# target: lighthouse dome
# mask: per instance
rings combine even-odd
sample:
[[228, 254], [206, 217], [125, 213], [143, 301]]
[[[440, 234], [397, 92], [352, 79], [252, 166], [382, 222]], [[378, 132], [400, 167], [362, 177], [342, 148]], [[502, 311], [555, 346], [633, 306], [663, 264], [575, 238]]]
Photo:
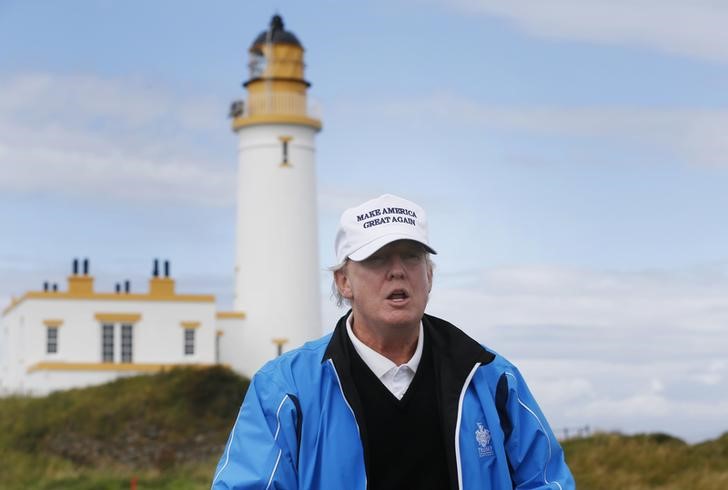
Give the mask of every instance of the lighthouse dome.
[[269, 29], [261, 32], [252, 43], [251, 50], [256, 47], [270, 42], [274, 44], [287, 44], [297, 46], [303, 48], [303, 46], [295, 35], [291, 32], [285, 30], [283, 20], [281, 16], [276, 14], [271, 18]]

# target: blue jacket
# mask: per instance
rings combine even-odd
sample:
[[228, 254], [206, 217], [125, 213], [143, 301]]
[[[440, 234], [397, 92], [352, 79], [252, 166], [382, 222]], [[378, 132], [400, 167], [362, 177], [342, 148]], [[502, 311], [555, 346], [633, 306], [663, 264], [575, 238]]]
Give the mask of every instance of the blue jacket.
[[[253, 378], [214, 475], [212, 489], [365, 490], [367, 485], [365, 437], [359, 399], [350, 374], [344, 316], [332, 334], [287, 353], [266, 364]], [[564, 460], [563, 452], [518, 370], [504, 358], [486, 349], [446, 321], [425, 314], [422, 323], [432, 348], [438, 394], [447, 444], [448, 467], [453, 490], [493, 489], [575, 489], [574, 480]]]

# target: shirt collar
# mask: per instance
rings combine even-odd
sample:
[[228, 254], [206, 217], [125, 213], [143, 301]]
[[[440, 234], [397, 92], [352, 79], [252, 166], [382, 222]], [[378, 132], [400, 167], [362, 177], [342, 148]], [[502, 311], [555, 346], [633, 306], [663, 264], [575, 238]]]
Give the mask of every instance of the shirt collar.
[[[346, 323], [346, 331], [357, 353], [373, 373], [379, 378], [383, 376], [389, 371], [398, 367], [395, 363], [365, 344], [354, 335], [352, 328], [352, 318], [353, 314], [349, 314]], [[416, 372], [422, 356], [423, 346], [423, 326], [420, 321], [418, 339], [416, 349], [411, 359], [400, 366], [406, 366], [414, 372]]]

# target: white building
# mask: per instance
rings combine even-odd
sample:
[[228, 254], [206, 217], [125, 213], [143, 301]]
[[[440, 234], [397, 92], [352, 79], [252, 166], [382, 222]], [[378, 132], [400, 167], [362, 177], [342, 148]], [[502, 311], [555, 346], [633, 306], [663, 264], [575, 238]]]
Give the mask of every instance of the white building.
[[[79, 261], [74, 261], [74, 271], [68, 278], [67, 288], [59, 290], [46, 284], [43, 291], [31, 291], [16, 299], [3, 311], [0, 326], [0, 394], [17, 393], [43, 394], [50, 391], [106, 382], [120, 376], [151, 372], [182, 365], [206, 366], [221, 362], [219, 344], [226, 329], [240, 329], [244, 320], [244, 313], [216, 312], [215, 296], [180, 294], [175, 293], [175, 281], [168, 274], [153, 274], [149, 281], [149, 290], [145, 293], [130, 293], [127, 288], [117, 287], [115, 292], [102, 292], [94, 290], [94, 277], [88, 274], [88, 261], [84, 261], [83, 272], [79, 272]], [[159, 270], [155, 260], [155, 273]]]
[[162, 275], [156, 262], [147, 293], [132, 293], [118, 286], [114, 292], [97, 292], [86, 262], [75, 262], [66, 289], [45, 286], [41, 291], [29, 291], [13, 301], [0, 315], [0, 395], [11, 393], [43, 394], [51, 391], [105, 382], [121, 376], [161, 370], [181, 365], [228, 364], [248, 377], [266, 361], [321, 334], [315, 170], [315, 136], [322, 124], [310, 107], [306, 95], [310, 85], [304, 78], [303, 47], [294, 34], [284, 29], [282, 19], [275, 15], [268, 29], [256, 38], [250, 48], [250, 79], [244, 83], [248, 100], [232, 104], [233, 129], [239, 137], [238, 215], [235, 275], [235, 312], [217, 312], [214, 295], [178, 295], [166, 264]]

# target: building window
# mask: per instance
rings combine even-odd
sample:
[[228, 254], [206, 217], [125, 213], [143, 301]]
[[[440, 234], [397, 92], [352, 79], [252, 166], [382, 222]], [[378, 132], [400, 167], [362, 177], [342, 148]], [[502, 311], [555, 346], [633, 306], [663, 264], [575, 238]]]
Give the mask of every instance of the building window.
[[102, 324], [102, 362], [114, 362], [114, 324]]
[[121, 324], [121, 362], [126, 363], [131, 363], [133, 360], [132, 352], [133, 352], [133, 324]]
[[47, 327], [47, 353], [52, 354], [57, 353], [58, 345], [58, 327]]
[[195, 330], [191, 328], [186, 328], [188, 329], [184, 329], [184, 355], [194, 355], [194, 350]]

